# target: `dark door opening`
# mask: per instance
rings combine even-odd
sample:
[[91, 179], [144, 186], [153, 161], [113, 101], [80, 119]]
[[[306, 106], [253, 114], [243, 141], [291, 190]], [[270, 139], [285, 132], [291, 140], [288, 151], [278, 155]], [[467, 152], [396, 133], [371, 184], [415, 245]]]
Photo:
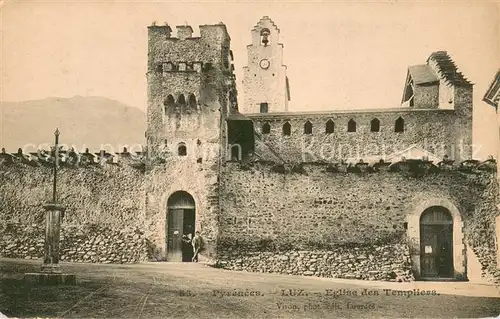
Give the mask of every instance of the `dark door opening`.
[[453, 222], [449, 212], [442, 207], [432, 207], [423, 212], [420, 222], [421, 273], [421, 277], [428, 278], [453, 278], [454, 269], [453, 268]]
[[194, 235], [195, 229], [195, 207], [194, 200], [191, 195], [183, 191], [178, 191], [171, 195], [167, 202], [168, 210], [167, 216], [166, 247], [166, 253], [167, 261], [177, 262], [186, 261], [191, 261], [193, 252], [190, 240]]
[[194, 236], [195, 228], [195, 213], [194, 209], [185, 209], [183, 219], [183, 236], [182, 259], [183, 262], [191, 262], [193, 255], [193, 250], [191, 240]]

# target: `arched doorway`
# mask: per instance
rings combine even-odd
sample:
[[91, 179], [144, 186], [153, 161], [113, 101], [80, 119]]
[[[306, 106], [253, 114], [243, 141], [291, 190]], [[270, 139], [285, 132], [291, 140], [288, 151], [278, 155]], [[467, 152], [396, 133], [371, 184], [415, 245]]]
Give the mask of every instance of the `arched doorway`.
[[421, 277], [426, 278], [452, 278], [454, 274], [453, 249], [453, 221], [452, 216], [449, 210], [440, 206], [434, 206], [426, 209], [422, 214], [420, 218], [420, 247]]
[[188, 235], [194, 236], [195, 228], [195, 203], [193, 197], [188, 193], [184, 191], [177, 191], [170, 196], [167, 202], [167, 232], [166, 230], [167, 238], [166, 243], [167, 257], [167, 261], [173, 261], [177, 262], [184, 261], [191, 261], [193, 251], [191, 245], [188, 241]]

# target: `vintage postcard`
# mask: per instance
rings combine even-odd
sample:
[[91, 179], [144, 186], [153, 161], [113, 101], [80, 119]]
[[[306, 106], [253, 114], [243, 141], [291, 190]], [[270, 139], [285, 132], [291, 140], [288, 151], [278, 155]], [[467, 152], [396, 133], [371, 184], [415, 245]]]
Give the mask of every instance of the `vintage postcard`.
[[261, 1], [58, 1], [14, 0], [1, 3], [0, 161], [0, 318], [404, 318], [492, 318], [500, 316], [500, 200], [497, 173], [500, 132], [500, 6], [498, 2], [386, 1], [357, 2]]

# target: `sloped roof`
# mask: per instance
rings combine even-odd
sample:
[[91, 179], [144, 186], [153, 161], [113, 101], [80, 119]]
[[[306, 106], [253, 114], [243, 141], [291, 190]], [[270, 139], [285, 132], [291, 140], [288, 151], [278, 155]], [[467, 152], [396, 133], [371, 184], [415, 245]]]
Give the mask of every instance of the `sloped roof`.
[[429, 65], [426, 64], [422, 65], [409, 66], [408, 71], [415, 84], [433, 83], [439, 81], [439, 79], [437, 75], [432, 69]]
[[483, 98], [483, 101], [497, 108], [500, 100], [500, 68], [496, 73], [495, 77], [489, 87]]
[[448, 54], [447, 51], [438, 51], [431, 54], [427, 61], [428, 63], [431, 59], [436, 62], [442, 74], [446, 80], [455, 85], [466, 85], [468, 86], [473, 84], [465, 78], [463, 74], [459, 72], [457, 67], [455, 63]]

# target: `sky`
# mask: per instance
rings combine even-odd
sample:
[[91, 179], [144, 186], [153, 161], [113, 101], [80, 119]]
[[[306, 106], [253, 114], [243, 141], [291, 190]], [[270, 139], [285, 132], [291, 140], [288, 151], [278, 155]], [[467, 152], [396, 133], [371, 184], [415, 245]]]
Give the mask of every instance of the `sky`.
[[225, 22], [231, 37], [231, 45], [234, 55], [240, 103], [242, 103], [242, 69], [246, 64], [246, 45], [251, 42], [251, 28], [266, 14], [276, 23], [281, 32], [279, 41], [284, 44], [284, 63], [287, 67], [292, 99], [289, 106], [291, 111], [304, 111], [357, 108], [399, 107], [408, 65], [423, 64], [433, 51], [447, 50], [466, 77], [474, 83], [475, 107], [475, 137], [482, 139], [495, 131], [494, 110], [481, 100], [496, 71], [500, 66], [499, 2], [403, 2], [399, 1], [355, 2], [276, 1], [228, 2], [201, 1], [191, 2], [142, 1], [6, 1], [1, 8], [1, 101], [14, 101], [38, 99], [49, 97], [104, 96], [144, 110], [147, 103], [146, 86], [147, 28], [154, 20], [158, 24], [168, 22], [171, 26], [189, 24], [199, 34], [198, 25]]

